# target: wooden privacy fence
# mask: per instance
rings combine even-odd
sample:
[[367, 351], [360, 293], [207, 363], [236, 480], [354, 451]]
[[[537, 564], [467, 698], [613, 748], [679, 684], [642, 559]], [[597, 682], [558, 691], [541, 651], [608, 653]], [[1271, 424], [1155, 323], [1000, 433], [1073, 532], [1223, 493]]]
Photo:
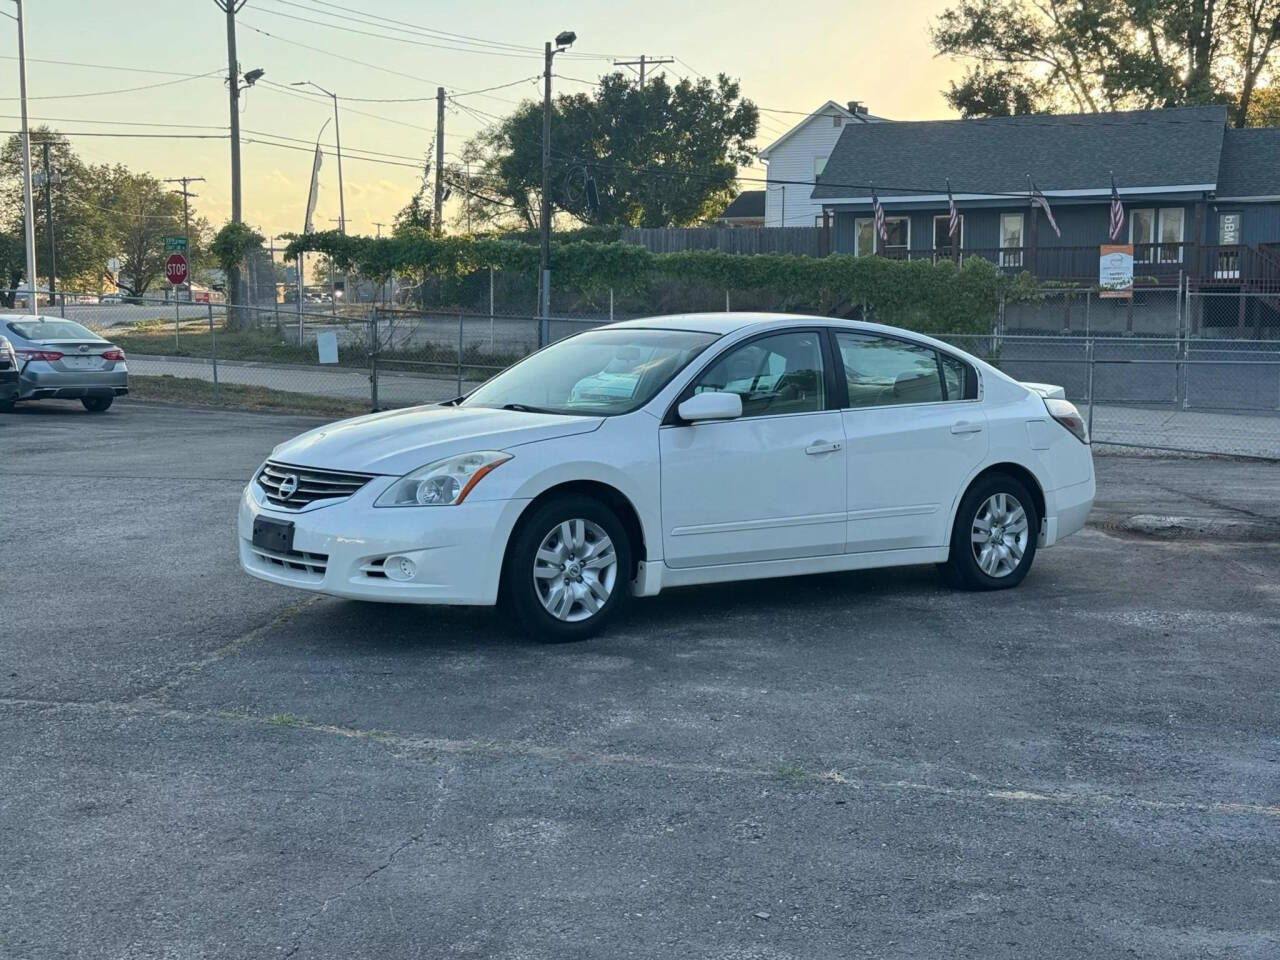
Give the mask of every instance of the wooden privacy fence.
[[624, 243], [641, 246], [654, 253], [670, 253], [694, 250], [712, 250], [734, 254], [789, 254], [801, 256], [825, 256], [828, 250], [825, 232], [821, 227], [724, 227], [720, 228], [623, 228], [621, 238]]

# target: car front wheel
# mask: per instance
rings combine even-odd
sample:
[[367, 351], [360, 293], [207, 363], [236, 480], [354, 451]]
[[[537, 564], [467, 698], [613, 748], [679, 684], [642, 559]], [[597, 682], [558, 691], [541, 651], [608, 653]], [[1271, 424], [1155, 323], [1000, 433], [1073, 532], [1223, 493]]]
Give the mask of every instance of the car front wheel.
[[629, 598], [631, 562], [629, 539], [622, 524], [610, 508], [587, 496], [566, 496], [547, 501], [522, 520], [507, 552], [502, 589], [504, 607], [520, 627], [547, 643], [583, 640], [599, 632], [618, 614]]
[[1029, 571], [1036, 551], [1040, 521], [1033, 498], [1022, 483], [1010, 476], [997, 473], [976, 483], [963, 498], [955, 520], [948, 561], [941, 566], [944, 576], [952, 585], [975, 590], [989, 590], [1009, 588], [1020, 584]]

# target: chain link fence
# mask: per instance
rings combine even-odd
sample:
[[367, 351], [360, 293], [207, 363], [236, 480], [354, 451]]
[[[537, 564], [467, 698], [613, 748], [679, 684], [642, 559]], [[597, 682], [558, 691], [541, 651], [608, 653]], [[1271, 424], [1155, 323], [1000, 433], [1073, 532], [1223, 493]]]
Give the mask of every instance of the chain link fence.
[[[53, 310], [102, 332], [126, 349], [135, 395], [164, 400], [295, 411], [335, 417], [449, 399], [464, 393], [544, 344], [623, 316], [618, 311], [543, 319], [528, 313], [426, 310], [403, 306], [349, 306], [281, 304], [251, 307], [154, 301], [111, 304], [77, 304], [70, 299]], [[1280, 327], [1270, 322], [1280, 316], [1268, 303], [1186, 290], [1180, 287], [1142, 291], [1131, 303], [1099, 297], [1094, 289], [1062, 289], [1048, 292], [1034, 301], [1001, 306], [989, 333], [943, 336], [947, 341], [998, 366], [1014, 379], [1059, 384], [1086, 414], [1096, 443], [1205, 453], [1280, 458]]]

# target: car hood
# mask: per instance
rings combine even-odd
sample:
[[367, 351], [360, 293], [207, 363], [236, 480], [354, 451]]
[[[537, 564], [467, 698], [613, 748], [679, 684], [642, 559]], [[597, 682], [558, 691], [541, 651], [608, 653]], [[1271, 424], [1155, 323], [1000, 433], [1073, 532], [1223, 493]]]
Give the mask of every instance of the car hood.
[[373, 414], [329, 424], [298, 436], [276, 447], [270, 458], [283, 463], [327, 469], [400, 476], [426, 464], [445, 457], [482, 450], [503, 449], [522, 444], [593, 431], [604, 421], [601, 417], [554, 415], [479, 407], [425, 406]]

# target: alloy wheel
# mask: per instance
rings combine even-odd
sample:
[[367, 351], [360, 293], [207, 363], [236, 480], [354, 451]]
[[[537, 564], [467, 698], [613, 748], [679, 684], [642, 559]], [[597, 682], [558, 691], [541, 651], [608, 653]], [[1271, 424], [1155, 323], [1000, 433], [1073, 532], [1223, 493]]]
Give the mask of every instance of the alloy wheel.
[[1011, 575], [1019, 567], [1029, 542], [1029, 527], [1026, 512], [1018, 500], [1009, 493], [996, 493], [986, 499], [977, 510], [971, 529], [971, 544], [977, 566], [987, 576], [998, 579]]
[[556, 619], [567, 622], [580, 622], [598, 613], [609, 600], [617, 582], [618, 560], [614, 545], [605, 530], [594, 522], [583, 519], [571, 519], [559, 523], [545, 535], [535, 555], [533, 571], [535, 591], [544, 608]]

